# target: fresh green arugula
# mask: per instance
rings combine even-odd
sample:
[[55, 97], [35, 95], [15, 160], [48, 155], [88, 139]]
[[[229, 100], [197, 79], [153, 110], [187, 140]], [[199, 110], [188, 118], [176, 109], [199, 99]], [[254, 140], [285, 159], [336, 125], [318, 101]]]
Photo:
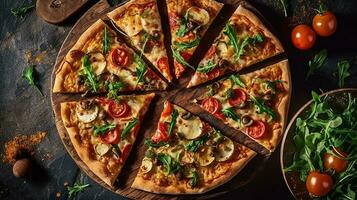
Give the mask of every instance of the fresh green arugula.
[[93, 129], [93, 135], [97, 137], [100, 135], [102, 135], [106, 133], [111, 130], [112, 130], [117, 126], [114, 124], [107, 124], [103, 125], [95, 125]]
[[337, 64], [337, 73], [336, 71], [335, 76], [337, 76], [338, 80], [338, 85], [340, 88], [344, 87], [345, 83], [345, 79], [348, 78], [351, 74], [350, 75], [349, 69], [351, 65], [349, 61], [347, 60], [339, 60]]
[[157, 143], [153, 143], [151, 139], [145, 139], [144, 144], [149, 147], [159, 147], [167, 145], [169, 143], [161, 141]]
[[180, 51], [192, 48], [198, 46], [200, 42], [200, 38], [198, 37], [196, 37], [195, 40], [188, 42], [177, 42], [176, 41], [175, 46], [178, 51]]
[[86, 188], [90, 186], [89, 184], [76, 183], [72, 186], [68, 186], [67, 189], [69, 194], [69, 198], [75, 197], [78, 193], [83, 192]]
[[235, 112], [233, 107], [228, 107], [230, 108], [226, 108], [222, 110], [222, 114], [223, 113], [225, 117], [230, 118], [233, 120], [238, 122], [240, 119], [240, 118]]
[[97, 93], [99, 89], [99, 86], [96, 75], [94, 74], [93, 69], [91, 65], [89, 60], [89, 56], [88, 55], [84, 55], [82, 59], [82, 66], [83, 70], [82, 72], [86, 79], [85, 82], [86, 85], [89, 86], [94, 93]]
[[347, 152], [348, 168], [343, 172], [333, 174], [334, 184], [334, 188], [326, 197], [320, 198], [325, 200], [338, 199], [355, 199], [357, 188], [357, 131], [357, 99], [350, 94], [346, 94], [348, 97], [345, 104], [343, 102], [341, 109], [336, 109], [336, 106], [325, 98], [321, 98], [317, 93], [312, 92], [313, 102], [308, 110], [297, 118], [295, 124], [295, 128], [293, 140], [296, 148], [291, 165], [284, 169], [285, 172], [294, 171], [299, 172], [301, 180], [305, 182], [308, 175], [312, 170], [325, 171], [323, 161], [323, 156], [326, 152], [333, 153], [333, 148], [339, 148]]
[[105, 25], [103, 32], [102, 48], [103, 54], [107, 54], [109, 52], [110, 46], [110, 38], [109, 33], [106, 26]]
[[207, 73], [213, 70], [217, 65], [213, 60], [209, 60], [206, 65], [202, 66], [198, 66], [196, 70], [196, 71], [200, 72]]
[[257, 108], [258, 109], [258, 113], [265, 113], [269, 115], [272, 119], [272, 120], [276, 120], [276, 114], [274, 110], [269, 107], [265, 104], [263, 99], [256, 97], [252, 96], [250, 97], [254, 104]]
[[309, 70], [306, 76], [306, 80], [307, 79], [312, 75], [314, 74], [316, 70], [320, 69], [326, 62], [326, 61], [328, 54], [327, 50], [325, 49], [323, 49], [317, 53], [314, 57], [312, 61], [311, 59], [308, 64], [309, 66]]
[[184, 66], [188, 67], [194, 70], [196, 69], [186, 61], [181, 55], [180, 51], [171, 47], [172, 53], [173, 53], [173, 57], [181, 64]]
[[119, 91], [125, 87], [124, 83], [120, 82], [112, 82], [108, 84], [108, 90], [107, 97], [111, 99], [113, 99], [117, 101], [121, 100], [120, 99], [118, 94], [118, 90]]
[[197, 186], [199, 181], [199, 176], [197, 172], [198, 171], [193, 171], [191, 172], [189, 177], [190, 177], [189, 183], [192, 188]]
[[30, 4], [28, 5], [24, 4], [16, 8], [12, 8], [11, 11], [11, 12], [14, 16], [23, 18], [24, 16], [34, 8], [35, 8], [35, 4]]
[[271, 90], [272, 94], [275, 94], [277, 89], [277, 84], [285, 82], [282, 80], [263, 80], [263, 83], [266, 84], [267, 88]]
[[204, 135], [199, 138], [195, 140], [190, 140], [185, 146], [187, 151], [193, 152], [197, 152], [201, 146], [203, 146], [208, 139], [209, 139], [209, 135], [207, 134]]
[[121, 133], [121, 140], [124, 140], [126, 137], [129, 132], [130, 134], [131, 129], [133, 129], [135, 127], [138, 122], [138, 118], [133, 118], [133, 120], [128, 123], [125, 127]]
[[43, 97], [43, 94], [38, 85], [36, 82], [34, 74], [34, 66], [32, 66], [34, 65], [30, 66], [24, 69], [23, 74], [23, 78], [24, 78], [28, 81], [29, 85], [35, 87]]
[[181, 170], [181, 165], [176, 161], [169, 155], [167, 154], [159, 153], [158, 155], [157, 153], [157, 158], [163, 165], [166, 171], [166, 175], [169, 175], [174, 173], [180, 170]]
[[289, 0], [280, 0], [281, 5], [283, 6], [284, 16], [287, 17], [288, 15], [287, 11], [288, 9], [289, 4]]
[[241, 79], [239, 74], [238, 73], [236, 74], [232, 74], [229, 78], [232, 82], [233, 83], [232, 86], [233, 84], [237, 85], [242, 88], [245, 88], [245, 84], [244, 83]]
[[235, 59], [239, 59], [239, 55], [238, 57], [239, 51], [239, 41], [236, 32], [234, 28], [230, 22], [227, 22], [225, 28], [224, 27], [223, 32], [229, 39], [229, 44], [233, 46], [235, 50], [235, 54], [234, 55]]
[[138, 78], [137, 79], [137, 83], [144, 82], [144, 76], [147, 71], [147, 67], [146, 67], [145, 63], [141, 57], [142, 56], [140, 56], [136, 54], [134, 54], [134, 59], [137, 64], [136, 70], [136, 74]]
[[176, 34], [178, 37], [182, 37], [187, 33], [188, 29], [187, 30], [188, 16], [189, 18], [187, 11], [186, 14], [184, 16], [180, 21], [180, 25], [178, 31], [177, 30]]
[[168, 131], [169, 138], [171, 136], [177, 121], [177, 119], [179, 115], [178, 111], [175, 109], [173, 109], [173, 111], [171, 115], [172, 117]]

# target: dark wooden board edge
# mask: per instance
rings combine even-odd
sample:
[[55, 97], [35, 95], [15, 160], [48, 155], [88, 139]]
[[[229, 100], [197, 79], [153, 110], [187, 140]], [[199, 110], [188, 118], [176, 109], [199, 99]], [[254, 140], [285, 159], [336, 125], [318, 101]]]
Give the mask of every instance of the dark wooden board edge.
[[[118, 183], [115, 188], [106, 184], [90, 171], [86, 165], [80, 159], [72, 145], [68, 136], [60, 115], [60, 107], [59, 103], [65, 101], [73, 100], [72, 95], [62, 94], [53, 94], [52, 90], [55, 72], [61, 63], [65, 55], [74, 44], [83, 31], [87, 29], [93, 22], [100, 18], [106, 19], [105, 13], [113, 9], [109, 5], [106, 0], [101, 0], [83, 15], [73, 27], [63, 43], [56, 59], [56, 63], [53, 70], [51, 80], [51, 100], [57, 129], [60, 137], [66, 149], [76, 163], [85, 173], [102, 186], [111, 191], [129, 198], [140, 199], [179, 199], [202, 198], [202, 199], [215, 197], [236, 189], [244, 185], [250, 181], [258, 171], [264, 168], [266, 162], [269, 158], [270, 154], [260, 150], [257, 152], [263, 155], [256, 156], [237, 176], [227, 183], [205, 194], [188, 196], [184, 195], [175, 196], [171, 195], [159, 195], [130, 188], [131, 184], [141, 162], [141, 158], [138, 159], [138, 151], [135, 151], [138, 147], [143, 145], [143, 137], [139, 137], [133, 150], [131, 155], [123, 169], [123, 170], [129, 173], [123, 173], [119, 176], [119, 180], [126, 180], [125, 183]], [[169, 95], [164, 92], [155, 99], [156, 103], [151, 104], [151, 108], [154, 104], [158, 105], [159, 109], [156, 106], [153, 112], [147, 113], [146, 118], [149, 116], [159, 116], [162, 109], [162, 103], [167, 97]], [[233, 0], [229, 3], [236, 6], [240, 4], [245, 6], [255, 12], [260, 18], [264, 20], [261, 14], [253, 7], [248, 3], [244, 1], [235, 1]], [[137, 167], [132, 167], [135, 161], [140, 163]], [[144, 135], [147, 135], [154, 130], [147, 130]], [[200, 116], [208, 114], [206, 113], [194, 113]], [[155, 120], [150, 119], [151, 124], [155, 122]], [[185, 82], [190, 75], [186, 76]], [[291, 86], [290, 88], [289, 94], [291, 94]], [[145, 123], [141, 125], [145, 128]], [[248, 138], [246, 141], [252, 140]], [[240, 180], [243, 176], [244, 180]], [[174, 103], [178, 103], [174, 100], [173, 98]], [[257, 170], [257, 165], [259, 166]]]

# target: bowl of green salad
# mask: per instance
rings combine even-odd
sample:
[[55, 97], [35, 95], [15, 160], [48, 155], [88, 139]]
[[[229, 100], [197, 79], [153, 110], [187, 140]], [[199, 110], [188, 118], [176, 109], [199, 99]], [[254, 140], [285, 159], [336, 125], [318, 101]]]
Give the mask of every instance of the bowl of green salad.
[[312, 99], [301, 108], [294, 116], [290, 122], [285, 132], [280, 153], [281, 166], [285, 181], [290, 191], [296, 199], [315, 199], [338, 200], [342, 199], [351, 200], [357, 199], [357, 88], [348, 88], [335, 90], [319, 95], [312, 91]]

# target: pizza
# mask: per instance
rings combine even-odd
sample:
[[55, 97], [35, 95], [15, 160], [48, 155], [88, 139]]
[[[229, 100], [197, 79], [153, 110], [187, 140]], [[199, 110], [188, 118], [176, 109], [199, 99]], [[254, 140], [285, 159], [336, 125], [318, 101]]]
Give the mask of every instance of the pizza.
[[145, 56], [158, 70], [168, 81], [172, 80], [166, 49], [164, 43], [164, 35], [162, 30], [160, 14], [159, 13], [156, 0], [132, 0], [121, 6], [109, 13], [108, 12], [108, 17], [128, 36], [136, 48], [138, 48]]
[[145, 144], [149, 147], [146, 152], [138, 173], [132, 185], [133, 188], [139, 189], [150, 192], [164, 194], [196, 194], [206, 192], [228, 181], [238, 173], [257, 153], [244, 146], [233, 141], [219, 132], [196, 116], [178, 106], [166, 101], [158, 123], [157, 129], [150, 139], [145, 139]]
[[216, 17], [223, 6], [224, 5], [213, 0], [166, 0], [171, 33], [171, 42], [172, 40], [171, 48], [174, 59], [174, 67], [175, 75], [178, 79], [185, 70], [185, 68], [189, 67], [194, 69], [188, 62], [205, 33], [213, 21]]
[[109, 28], [102, 20], [98, 20], [85, 31], [74, 45], [69, 51], [63, 60], [60, 66], [55, 73], [55, 78], [53, 90], [54, 93], [91, 93], [93, 94], [105, 92], [109, 90], [116, 91], [151, 90], [163, 90], [168, 86], [164, 81], [160, 79], [158, 75], [148, 67], [146, 65], [141, 56], [137, 54], [122, 41], [117, 36], [114, 31]]
[[229, 126], [234, 128], [244, 133], [257, 142], [272, 152], [276, 148], [282, 137], [287, 115], [290, 89], [290, 83], [288, 67], [288, 61], [284, 60], [266, 68], [244, 75], [235, 74], [208, 87], [207, 93], [198, 98], [195, 102], [204, 109]]
[[230, 72], [236, 72], [246, 67], [283, 52], [283, 47], [279, 41], [263, 24], [255, 14], [241, 6], [239, 6], [236, 10], [212, 45], [203, 58], [196, 69], [196, 71], [187, 87], [195, 86], [216, 78]]
[[85, 99], [86, 100], [61, 103], [61, 115], [64, 124], [74, 148], [81, 159], [88, 167], [91, 171], [107, 184], [112, 186], [120, 172], [129, 154], [136, 139], [142, 121], [151, 101], [155, 94], [151, 93], [146, 95], [136, 95], [121, 96], [119, 100], [115, 100], [104, 98]]

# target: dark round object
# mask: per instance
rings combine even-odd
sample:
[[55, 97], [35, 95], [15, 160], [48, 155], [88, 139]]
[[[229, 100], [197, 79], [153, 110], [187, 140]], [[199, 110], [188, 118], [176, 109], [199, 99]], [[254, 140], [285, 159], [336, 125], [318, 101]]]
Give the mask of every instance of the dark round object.
[[26, 158], [18, 160], [17, 160], [13, 166], [13, 172], [14, 176], [19, 177], [17, 178], [22, 178], [30, 175], [32, 164], [30, 160]]

